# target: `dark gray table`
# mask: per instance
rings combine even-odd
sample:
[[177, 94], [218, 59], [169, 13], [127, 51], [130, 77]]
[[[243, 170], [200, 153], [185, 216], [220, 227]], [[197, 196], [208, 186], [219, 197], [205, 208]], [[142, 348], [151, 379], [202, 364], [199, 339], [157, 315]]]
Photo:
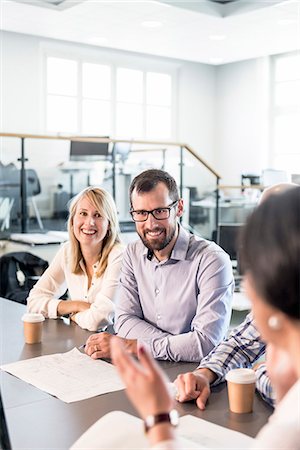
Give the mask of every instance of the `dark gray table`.
[[[127, 399], [124, 390], [99, 396], [83, 401], [67, 404], [56, 398], [26, 383], [11, 375], [1, 371], [1, 390], [13, 449], [67, 449], [74, 443], [76, 439], [103, 415], [114, 410], [120, 410], [137, 415], [134, 409]], [[0, 364], [8, 363], [43, 355], [67, 351], [84, 343], [91, 333], [82, 329], [68, 319], [46, 320], [44, 324], [42, 344], [24, 345], [21, 317], [25, 310], [24, 306], [17, 303], [0, 298]], [[229, 412], [226, 384], [214, 388], [206, 410], [202, 413], [194, 403], [177, 404], [176, 407], [181, 415], [191, 414], [222, 426], [254, 436], [265, 423], [272, 411], [257, 395], [255, 399], [253, 413], [240, 415]], [[173, 382], [178, 374], [195, 368], [196, 364], [160, 362], [162, 367]]]

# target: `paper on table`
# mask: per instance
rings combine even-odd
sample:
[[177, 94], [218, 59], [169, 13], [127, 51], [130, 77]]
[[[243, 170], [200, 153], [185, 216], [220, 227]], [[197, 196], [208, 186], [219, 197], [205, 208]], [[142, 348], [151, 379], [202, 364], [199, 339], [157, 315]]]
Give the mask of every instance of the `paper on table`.
[[[121, 411], [115, 411], [107, 414], [100, 419], [85, 432], [73, 445], [70, 450], [140, 450], [149, 449], [150, 445], [143, 431], [143, 425], [142, 420]], [[202, 447], [186, 440], [187, 439], [180, 439], [180, 449], [201, 449]], [[110, 434], [107, 430], [113, 430]]]
[[[126, 413], [118, 411], [114, 411], [105, 415], [87, 430], [72, 446], [70, 450], [127, 450], [144, 449], [149, 448], [149, 444], [143, 432], [143, 425], [141, 420]], [[185, 449], [242, 449], [250, 448], [253, 443], [253, 439], [241, 433], [233, 431], [201, 419], [188, 415], [181, 418], [178, 430], [178, 448], [182, 450]], [[107, 430], [115, 430], [108, 434]]]
[[44, 391], [57, 397], [63, 401], [69, 403], [89, 398], [106, 393], [124, 389], [124, 386], [120, 379], [114, 366], [102, 360], [94, 360], [82, 352], [75, 348], [68, 352], [38, 357], [0, 366], [1, 369], [27, 382]]
[[201, 443], [203, 448], [214, 449], [218, 448], [223, 449], [244, 449], [251, 448], [253, 445], [254, 439], [242, 433], [235, 431], [229, 429], [190, 415], [188, 415], [181, 418], [180, 421], [179, 433], [181, 437], [186, 438], [195, 443]]

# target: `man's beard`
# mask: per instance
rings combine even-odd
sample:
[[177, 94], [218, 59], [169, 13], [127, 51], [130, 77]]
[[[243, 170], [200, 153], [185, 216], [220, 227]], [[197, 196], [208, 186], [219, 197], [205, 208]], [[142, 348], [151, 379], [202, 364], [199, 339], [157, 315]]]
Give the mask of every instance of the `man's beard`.
[[[163, 232], [156, 241], [154, 239], [150, 241], [146, 238], [146, 233], [151, 230], [145, 230], [141, 235], [138, 231], [138, 233], [143, 243], [149, 250], [154, 251], [159, 251], [164, 249], [172, 240], [175, 234], [176, 230], [176, 224], [170, 231], [169, 235], [166, 234], [166, 229], [164, 228], [157, 227], [150, 231], [161, 231]], [[163, 236], [164, 237], [163, 239], [159, 239]]]

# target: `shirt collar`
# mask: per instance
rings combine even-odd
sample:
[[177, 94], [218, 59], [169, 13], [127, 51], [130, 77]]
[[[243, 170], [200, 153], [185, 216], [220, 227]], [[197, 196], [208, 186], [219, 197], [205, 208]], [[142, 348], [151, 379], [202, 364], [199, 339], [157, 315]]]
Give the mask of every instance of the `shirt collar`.
[[[177, 238], [169, 259], [181, 260], [185, 260], [189, 245], [189, 238], [190, 236], [188, 232], [179, 224], [178, 223], [179, 230]], [[151, 258], [151, 254], [152, 252], [146, 247], [144, 246], [143, 254], [148, 258], [146, 259], [152, 260], [153, 258], [153, 253]]]

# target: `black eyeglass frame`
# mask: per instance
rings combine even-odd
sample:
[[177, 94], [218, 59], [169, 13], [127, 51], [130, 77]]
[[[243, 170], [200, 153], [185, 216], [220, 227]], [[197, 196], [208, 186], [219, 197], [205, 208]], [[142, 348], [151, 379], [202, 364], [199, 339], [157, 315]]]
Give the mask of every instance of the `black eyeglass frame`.
[[[134, 222], [146, 222], [150, 214], [157, 220], [165, 220], [169, 218], [171, 210], [178, 204], [179, 200], [179, 199], [169, 205], [165, 207], [159, 207], [152, 210], [134, 210], [132, 209], [129, 211]], [[155, 215], [155, 211], [157, 211], [158, 210], [166, 210], [169, 212], [168, 213], [167, 217], [161, 218], [157, 218]], [[133, 216], [134, 213], [139, 213], [147, 213], [147, 215], [145, 219], [141, 220], [135, 220]]]

